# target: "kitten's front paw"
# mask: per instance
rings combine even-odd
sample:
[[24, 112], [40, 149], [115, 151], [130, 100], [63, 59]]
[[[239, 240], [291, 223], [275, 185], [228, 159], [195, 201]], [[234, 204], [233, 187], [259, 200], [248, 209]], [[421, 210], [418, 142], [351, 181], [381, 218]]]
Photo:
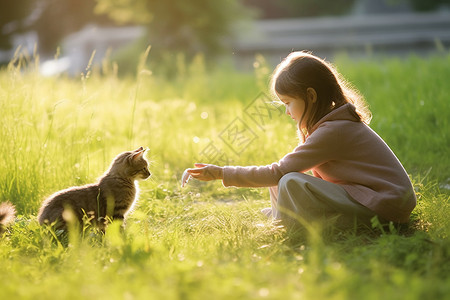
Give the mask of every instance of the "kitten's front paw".
[[183, 173], [181, 183], [181, 187], [184, 187], [187, 183], [191, 177], [191, 176], [187, 171], [186, 169]]

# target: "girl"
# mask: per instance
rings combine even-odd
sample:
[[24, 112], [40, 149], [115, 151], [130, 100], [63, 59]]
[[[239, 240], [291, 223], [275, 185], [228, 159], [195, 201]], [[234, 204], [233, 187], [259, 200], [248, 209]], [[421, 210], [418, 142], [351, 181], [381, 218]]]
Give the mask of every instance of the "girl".
[[[223, 167], [207, 164], [195, 164], [195, 168], [185, 170], [194, 178], [203, 181], [222, 179], [224, 186], [249, 187], [269, 187], [272, 207], [262, 210], [268, 215], [289, 224], [340, 215], [343, 221], [356, 219], [369, 224], [372, 217], [377, 216], [383, 221], [392, 221], [398, 223], [408, 222], [410, 214], [416, 204], [416, 197], [410, 180], [405, 170], [395, 155], [382, 139], [368, 126], [371, 118], [369, 110], [365, 107], [363, 98], [355, 91], [349, 88], [331, 64], [310, 54], [302, 52], [293, 52], [275, 69], [271, 82], [271, 89], [275, 96], [285, 104], [287, 114], [296, 122], [301, 142], [299, 146], [282, 158], [279, 162], [264, 166], [227, 166]], [[304, 173], [312, 170], [313, 177]]]

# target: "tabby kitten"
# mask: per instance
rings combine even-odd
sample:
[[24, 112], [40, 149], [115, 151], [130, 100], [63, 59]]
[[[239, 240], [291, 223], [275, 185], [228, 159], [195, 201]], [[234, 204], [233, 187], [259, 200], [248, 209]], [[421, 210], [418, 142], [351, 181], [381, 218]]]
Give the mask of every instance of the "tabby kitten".
[[5, 203], [0, 203], [0, 235], [1, 235], [6, 231], [6, 227], [12, 224], [15, 218], [16, 211], [14, 205], [13, 205], [9, 202], [3, 202]]
[[97, 183], [78, 187], [73, 187], [57, 192], [44, 201], [39, 211], [38, 218], [40, 224], [54, 224], [56, 229], [67, 230], [67, 224], [70, 220], [74, 219], [76, 225], [83, 225], [83, 218], [88, 219], [91, 224], [104, 231], [109, 220], [114, 219], [124, 220], [126, 214], [138, 198], [137, 191], [137, 184], [136, 180], [146, 180], [151, 174], [148, 168], [148, 163], [144, 156], [146, 149], [141, 147], [133, 151], [124, 152], [118, 155], [113, 161], [110, 167], [100, 179]]

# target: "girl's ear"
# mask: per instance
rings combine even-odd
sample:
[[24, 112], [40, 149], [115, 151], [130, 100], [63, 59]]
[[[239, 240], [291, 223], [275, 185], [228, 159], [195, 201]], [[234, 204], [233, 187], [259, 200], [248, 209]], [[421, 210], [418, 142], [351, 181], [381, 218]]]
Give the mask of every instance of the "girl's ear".
[[314, 88], [308, 87], [306, 93], [307, 91], [307, 100], [311, 103], [315, 103], [317, 100], [317, 94]]

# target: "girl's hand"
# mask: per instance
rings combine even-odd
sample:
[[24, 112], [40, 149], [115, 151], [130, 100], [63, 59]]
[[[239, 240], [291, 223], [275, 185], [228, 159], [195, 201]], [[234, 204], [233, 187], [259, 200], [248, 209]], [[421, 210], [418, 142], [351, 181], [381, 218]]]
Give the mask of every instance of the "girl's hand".
[[203, 181], [209, 181], [214, 180], [223, 179], [223, 168], [215, 165], [207, 164], [198, 163], [194, 164], [196, 168], [188, 169], [186, 169], [186, 173], [187, 172], [194, 178]]

